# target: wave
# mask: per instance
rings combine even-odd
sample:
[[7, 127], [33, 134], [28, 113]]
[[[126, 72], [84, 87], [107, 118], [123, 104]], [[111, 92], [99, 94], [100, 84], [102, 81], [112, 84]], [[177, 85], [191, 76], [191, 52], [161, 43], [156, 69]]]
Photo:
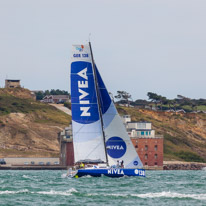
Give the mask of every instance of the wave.
[[22, 177], [26, 179], [33, 179], [27, 175], [23, 175]]
[[72, 188], [67, 191], [56, 191], [52, 190], [48, 191], [32, 192], [31, 193], [43, 194], [48, 195], [56, 195], [69, 196], [73, 194], [71, 193], [77, 193], [77, 190], [73, 188]]
[[172, 192], [162, 192], [158, 193], [154, 193], [138, 194], [134, 194], [130, 195], [133, 196], [141, 198], [157, 198], [161, 197], [170, 198], [188, 198], [202, 200], [206, 200], [206, 194], [184, 194]]
[[105, 194], [91, 193], [87, 195], [90, 196], [107, 196], [124, 197], [130, 197], [147, 198], [180, 198], [180, 199], [184, 198], [200, 200], [206, 200], [206, 194], [184, 194], [172, 192], [162, 192], [158, 193], [153, 193], [137, 194]]
[[30, 192], [26, 189], [18, 191], [7, 191], [9, 190], [4, 191], [0, 191], [0, 195], [8, 194], [12, 194], [25, 193]]
[[65, 173], [61, 175], [61, 178], [67, 178], [67, 173]]
[[33, 192], [26, 189], [17, 191], [7, 191], [9, 190], [4, 191], [0, 191], [0, 195], [14, 194], [25, 193], [36, 194], [51, 195], [56, 195], [69, 196], [73, 194], [71, 193], [77, 193], [77, 190], [73, 188], [72, 188], [67, 191], [53, 191], [55, 190], [45, 191]]
[[[180, 199], [184, 198], [200, 200], [206, 200], [206, 194], [184, 194], [173, 192], [166, 192], [162, 191], [164, 192], [154, 193], [136, 194], [128, 194], [120, 193], [114, 194], [116, 193], [111, 194], [93, 193], [88, 193], [84, 195], [89, 196], [101, 196], [110, 197], [121, 197], [126, 198], [124, 197], [144, 198], [142, 199], [151, 198], [180, 198]], [[9, 190], [4, 191], [0, 191], [0, 195], [19, 194], [27, 193], [34, 194], [51, 195], [70, 196], [74, 194], [79, 192], [74, 188], [72, 188], [66, 191], [57, 191], [53, 190], [47, 191], [35, 191], [37, 192], [30, 191], [26, 189], [21, 190], [17, 191], [7, 191]]]

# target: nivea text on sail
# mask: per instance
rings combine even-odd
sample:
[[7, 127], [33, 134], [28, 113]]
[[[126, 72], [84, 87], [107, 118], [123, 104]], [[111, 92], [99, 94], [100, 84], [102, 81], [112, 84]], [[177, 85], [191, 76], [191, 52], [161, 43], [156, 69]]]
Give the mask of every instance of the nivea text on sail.
[[[87, 67], [85, 68], [79, 72], [77, 74], [85, 80], [81, 81], [78, 81], [78, 90], [80, 94], [79, 99], [79, 104], [90, 104], [90, 101], [89, 100], [85, 100], [85, 98], [90, 94], [88, 93], [83, 89], [87, 89], [88, 87], [88, 80], [87, 71]], [[81, 116], [91, 116], [91, 114], [92, 113], [88, 112], [90, 108], [91, 107], [87, 107], [83, 106], [85, 107], [80, 107], [81, 112], [82, 110]]]

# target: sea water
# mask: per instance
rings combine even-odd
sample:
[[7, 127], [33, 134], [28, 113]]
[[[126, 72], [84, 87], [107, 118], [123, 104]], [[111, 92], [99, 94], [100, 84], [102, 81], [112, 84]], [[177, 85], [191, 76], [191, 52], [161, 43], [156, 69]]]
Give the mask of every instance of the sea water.
[[31, 205], [87, 205], [91, 206], [102, 205], [111, 205], [115, 206], [124, 205], [192, 205], [206, 205], [206, 171], [146, 171], [146, 177], [128, 177], [116, 178], [102, 177], [96, 178], [92, 177], [72, 178], [66, 178], [66, 171], [53, 171], [49, 170], [39, 171], [6, 171], [0, 170], [0, 205]]

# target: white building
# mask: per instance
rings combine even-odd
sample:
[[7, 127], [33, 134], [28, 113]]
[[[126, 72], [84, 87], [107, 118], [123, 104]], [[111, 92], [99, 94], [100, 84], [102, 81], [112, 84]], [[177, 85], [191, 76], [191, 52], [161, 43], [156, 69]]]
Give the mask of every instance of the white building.
[[122, 117], [123, 123], [125, 124], [127, 131], [130, 137], [147, 138], [155, 138], [155, 130], [152, 129], [152, 125], [151, 122], [131, 122], [131, 116], [129, 115], [125, 115], [123, 116]]

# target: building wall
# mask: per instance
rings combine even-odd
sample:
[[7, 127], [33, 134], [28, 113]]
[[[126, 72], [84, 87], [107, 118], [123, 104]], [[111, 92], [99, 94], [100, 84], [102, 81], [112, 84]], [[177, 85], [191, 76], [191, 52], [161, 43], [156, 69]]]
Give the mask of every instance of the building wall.
[[20, 80], [5, 80], [5, 88], [15, 88], [20, 87]]
[[162, 137], [156, 138], [131, 138], [133, 144], [144, 166], [149, 166], [149, 167], [153, 166], [157, 166], [162, 167], [163, 165], [163, 139]]
[[124, 124], [129, 123], [127, 122], [131, 122], [131, 116], [129, 115], [125, 115], [121, 117]]
[[66, 166], [73, 166], [74, 164], [74, 153], [73, 142], [67, 142], [66, 144], [66, 148], [67, 154], [66, 152], [67, 155]]
[[150, 129], [151, 131], [151, 123], [149, 122], [128, 122], [127, 124], [127, 128], [142, 129]]

